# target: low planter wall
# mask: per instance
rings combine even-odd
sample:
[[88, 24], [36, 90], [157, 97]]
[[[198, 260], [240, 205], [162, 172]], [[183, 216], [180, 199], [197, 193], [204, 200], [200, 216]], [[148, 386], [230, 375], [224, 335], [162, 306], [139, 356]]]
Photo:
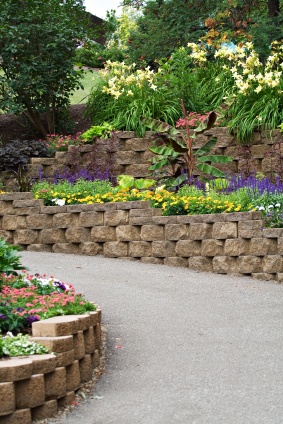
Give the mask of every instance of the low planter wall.
[[98, 310], [87, 315], [72, 315], [55, 317], [41, 321], [32, 324], [32, 336], [29, 340], [40, 343], [56, 354], [34, 355], [0, 360], [0, 424], [29, 424], [34, 420], [49, 418], [57, 414], [58, 408], [70, 404], [75, 398], [75, 391], [79, 389], [82, 383], [92, 380], [93, 369], [99, 366], [101, 351], [101, 311]]
[[60, 206], [43, 206], [43, 201], [33, 199], [31, 193], [12, 193], [0, 196], [0, 236], [10, 243], [17, 244], [30, 251], [41, 251], [90, 255], [102, 254], [107, 257], [124, 258], [145, 262], [187, 267], [200, 271], [208, 271], [223, 274], [231, 274], [248, 275], [259, 279], [283, 281], [283, 229], [264, 229], [261, 212], [251, 212], [186, 216], [161, 216], [161, 209], [151, 208], [149, 202], [142, 201], [118, 203]]
[[[152, 144], [152, 132], [146, 132], [145, 137], [141, 138], [135, 137], [135, 132], [116, 132], [113, 140], [98, 139], [94, 145], [86, 145], [80, 147], [80, 152], [76, 151], [75, 155], [71, 153], [74, 147], [70, 147], [68, 152], [57, 152], [54, 158], [32, 158], [28, 166], [28, 173], [33, 179], [37, 179], [40, 174], [47, 177], [52, 176], [60, 170], [68, 169], [75, 163], [83, 168], [90, 160], [95, 160], [95, 168], [105, 169], [105, 163], [112, 167], [114, 175], [125, 174], [132, 175], [135, 177], [144, 177], [149, 176], [149, 161], [154, 156], [148, 149]], [[280, 143], [283, 143], [283, 135], [279, 130], [255, 132], [253, 140], [249, 147], [240, 146], [235, 135], [231, 135], [228, 128], [216, 127], [197, 136], [193, 149], [197, 149], [207, 141], [211, 136], [215, 136], [218, 140], [214, 148], [211, 153], [227, 155], [233, 157], [233, 162], [217, 166], [228, 174], [257, 170], [266, 174], [276, 169], [282, 168], [281, 163], [282, 152]], [[15, 176], [10, 173], [1, 172], [0, 176], [6, 186], [12, 186]]]

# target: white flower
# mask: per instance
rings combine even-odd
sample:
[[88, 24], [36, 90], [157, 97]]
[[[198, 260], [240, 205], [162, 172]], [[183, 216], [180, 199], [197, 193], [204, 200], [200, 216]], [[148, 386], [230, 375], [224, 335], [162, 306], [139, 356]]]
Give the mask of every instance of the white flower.
[[65, 200], [56, 198], [54, 198], [53, 200], [52, 198], [52, 203], [53, 201], [56, 205], [61, 206], [65, 205]]
[[259, 211], [265, 210], [264, 206], [260, 206], [258, 207], [257, 207]]
[[271, 209], [275, 207], [272, 205], [268, 205], [268, 209]]
[[278, 208], [282, 206], [281, 205], [280, 203], [276, 203], [275, 206], [276, 207]]

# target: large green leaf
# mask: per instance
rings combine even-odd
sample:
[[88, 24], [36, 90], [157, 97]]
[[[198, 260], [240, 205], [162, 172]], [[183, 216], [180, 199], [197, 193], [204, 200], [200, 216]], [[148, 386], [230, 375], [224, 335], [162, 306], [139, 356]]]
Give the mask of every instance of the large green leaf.
[[149, 148], [150, 151], [155, 154], [166, 156], [170, 156], [176, 154], [176, 152], [172, 148], [165, 146], [159, 146], [161, 147], [156, 146], [158, 147]]
[[169, 166], [170, 164], [170, 163], [168, 159], [165, 159], [161, 160], [153, 164], [149, 168], [149, 170], [156, 170], [161, 168], [165, 166]]
[[140, 178], [135, 181], [135, 187], [140, 190], [141, 189], [145, 189], [155, 185], [156, 183], [156, 181], [152, 179], [146, 179]]
[[176, 136], [180, 135], [180, 131], [176, 129], [172, 126], [162, 121], [148, 117], [141, 117], [140, 119], [143, 124], [152, 130], [156, 132], [162, 133], [166, 133], [170, 135], [176, 135]]
[[198, 162], [203, 162], [220, 163], [228, 163], [234, 160], [230, 157], [229, 156], [219, 155], [208, 155], [206, 156], [202, 156], [198, 157]]
[[202, 155], [206, 153], [210, 152], [210, 151], [215, 145], [217, 141], [217, 138], [215, 137], [213, 137], [209, 140], [201, 147], [194, 153], [197, 156]]
[[196, 165], [198, 169], [206, 174], [207, 174], [211, 176], [218, 177], [225, 177], [225, 173], [216, 168], [211, 165], [204, 163], [199, 163]]

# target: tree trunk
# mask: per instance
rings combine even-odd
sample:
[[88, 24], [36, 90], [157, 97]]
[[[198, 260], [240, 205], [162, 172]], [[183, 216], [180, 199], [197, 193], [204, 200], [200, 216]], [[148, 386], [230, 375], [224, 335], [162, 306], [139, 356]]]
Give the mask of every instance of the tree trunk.
[[268, 14], [270, 18], [275, 17], [279, 15], [280, 11], [280, 0], [268, 0]]

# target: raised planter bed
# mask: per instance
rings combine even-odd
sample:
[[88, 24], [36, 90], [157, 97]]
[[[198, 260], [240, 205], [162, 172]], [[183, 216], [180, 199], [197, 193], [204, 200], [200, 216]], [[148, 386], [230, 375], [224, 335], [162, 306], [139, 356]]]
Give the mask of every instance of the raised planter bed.
[[[0, 424], [29, 424], [34, 420], [49, 418], [57, 414], [59, 408], [71, 403], [75, 397], [75, 393], [82, 384], [92, 379], [93, 369], [99, 366], [101, 353], [101, 310], [99, 309], [86, 315], [78, 315], [60, 316], [33, 323], [31, 341], [36, 341], [49, 349], [50, 354], [10, 358], [0, 360]], [[50, 353], [56, 351], [56, 355]]]

